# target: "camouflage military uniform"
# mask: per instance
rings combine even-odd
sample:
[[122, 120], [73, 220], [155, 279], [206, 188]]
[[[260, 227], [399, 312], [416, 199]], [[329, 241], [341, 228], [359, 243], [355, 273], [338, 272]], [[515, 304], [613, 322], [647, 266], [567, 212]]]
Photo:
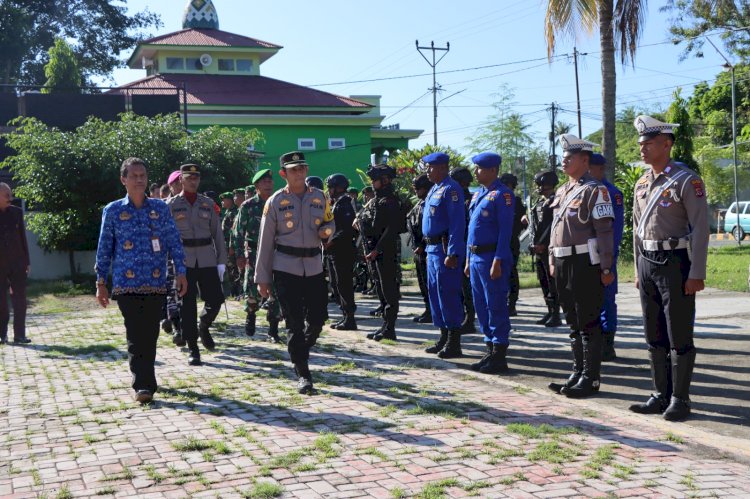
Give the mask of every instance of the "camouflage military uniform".
[[[233, 247], [231, 243], [233, 226], [239, 210], [234, 206], [224, 212], [221, 222], [221, 226], [224, 238], [225, 244], [228, 249]], [[230, 294], [236, 296], [240, 294], [239, 273], [236, 262], [236, 254], [230, 251], [227, 260], [227, 272], [230, 284]]]

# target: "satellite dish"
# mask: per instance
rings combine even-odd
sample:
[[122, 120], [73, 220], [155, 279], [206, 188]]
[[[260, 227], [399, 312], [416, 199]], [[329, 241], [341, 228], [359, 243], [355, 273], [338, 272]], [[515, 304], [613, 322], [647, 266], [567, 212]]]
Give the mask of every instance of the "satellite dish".
[[201, 55], [199, 60], [202, 66], [205, 67], [211, 65], [212, 61], [212, 57], [208, 54], [204, 54], [202, 55]]

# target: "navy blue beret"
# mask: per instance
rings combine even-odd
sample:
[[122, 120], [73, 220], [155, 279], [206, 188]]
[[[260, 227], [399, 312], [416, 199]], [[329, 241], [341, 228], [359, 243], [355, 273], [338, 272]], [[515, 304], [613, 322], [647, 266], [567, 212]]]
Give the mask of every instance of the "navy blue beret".
[[502, 158], [499, 154], [491, 152], [483, 152], [472, 157], [472, 162], [478, 166], [482, 168], [496, 168], [500, 166], [502, 162]]
[[449, 164], [450, 158], [448, 154], [441, 152], [435, 152], [430, 154], [423, 157], [422, 162], [426, 164]]
[[605, 165], [606, 163], [605, 157], [601, 154], [597, 153], [593, 153], [591, 156], [589, 163], [592, 165]]

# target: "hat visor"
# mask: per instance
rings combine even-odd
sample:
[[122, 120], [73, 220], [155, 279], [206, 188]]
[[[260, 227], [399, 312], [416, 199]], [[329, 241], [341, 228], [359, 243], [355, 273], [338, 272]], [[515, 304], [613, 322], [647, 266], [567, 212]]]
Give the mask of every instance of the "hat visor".
[[288, 162], [282, 165], [282, 168], [293, 168], [299, 166], [310, 166], [304, 161], [295, 161], [291, 162]]
[[182, 172], [181, 175], [186, 176], [196, 176], [200, 177], [201, 176], [200, 172]]
[[643, 142], [654, 138], [662, 134], [661, 132], [657, 131], [654, 132], [646, 133], [639, 135], [638, 142]]

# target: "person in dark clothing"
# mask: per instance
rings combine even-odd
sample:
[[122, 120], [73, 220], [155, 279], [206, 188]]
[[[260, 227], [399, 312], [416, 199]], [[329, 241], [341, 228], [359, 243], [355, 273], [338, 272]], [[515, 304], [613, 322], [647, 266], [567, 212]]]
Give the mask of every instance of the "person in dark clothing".
[[[510, 284], [510, 289], [508, 299], [508, 308], [510, 316], [517, 316], [516, 304], [519, 296], [520, 285], [517, 266], [520, 255], [520, 242], [519, 238], [526, 225], [523, 220], [526, 210], [525, 206], [522, 199], [516, 195], [515, 197], [513, 225], [513, 230], [511, 236], [511, 251], [513, 258], [513, 264], [511, 269]], [[505, 173], [500, 178], [501, 182], [514, 192], [518, 184], [518, 180], [516, 176], [510, 173]]]
[[421, 323], [432, 323], [432, 318], [430, 310], [427, 281], [427, 256], [425, 252], [425, 243], [423, 239], [422, 226], [422, 218], [427, 194], [434, 184], [428, 179], [425, 173], [414, 178], [412, 184], [416, 195], [419, 201], [415, 205], [410, 211], [407, 217], [407, 226], [409, 233], [409, 240], [413, 253], [416, 273], [421, 295], [425, 305], [425, 310], [421, 315], [414, 318], [414, 322]]
[[11, 205], [12, 191], [9, 185], [5, 183], [0, 183], [0, 256], [0, 311], [0, 344], [7, 342], [7, 331], [9, 322], [8, 289], [11, 288], [11, 300], [14, 318], [13, 324], [14, 334], [14, 343], [20, 344], [31, 343], [25, 333], [25, 324], [27, 304], [26, 297], [26, 281], [30, 268], [30, 259], [23, 218], [23, 211], [18, 207]]
[[343, 174], [333, 174], [326, 179], [329, 197], [333, 204], [332, 208], [336, 230], [324, 245], [326, 252], [330, 257], [332, 264], [331, 282], [335, 293], [338, 297], [343, 316], [340, 321], [330, 326], [334, 329], [345, 330], [356, 330], [357, 326], [354, 315], [356, 310], [356, 305], [354, 300], [353, 273], [355, 257], [354, 234], [353, 224], [356, 214], [354, 210], [354, 203], [347, 193], [349, 182]]
[[531, 212], [532, 242], [529, 248], [533, 258], [536, 271], [547, 307], [547, 313], [540, 319], [535, 323], [547, 327], [556, 327], [561, 325], [559, 300], [555, 280], [550, 275], [548, 252], [553, 215], [552, 204], [555, 198], [555, 188], [560, 180], [555, 171], [543, 171], [536, 174], [534, 179], [539, 197]]
[[383, 325], [376, 331], [367, 335], [368, 339], [373, 339], [377, 341], [384, 339], [396, 340], [395, 324], [399, 307], [399, 292], [397, 278], [397, 267], [399, 263], [397, 256], [396, 245], [402, 223], [401, 217], [400, 200], [396, 195], [392, 181], [396, 175], [395, 169], [386, 165], [374, 165], [367, 170], [367, 175], [371, 180], [375, 191], [373, 223], [369, 231], [364, 234], [367, 239], [369, 252], [365, 258], [369, 261], [374, 262], [385, 306], [383, 310]]
[[[461, 334], [471, 334], [476, 332], [475, 321], [476, 316], [472, 291], [471, 281], [468, 275], [464, 275], [462, 283], [464, 312], [464, 320], [461, 327]], [[459, 184], [463, 191], [466, 211], [466, 229], [465, 238], [468, 234], [469, 218], [469, 209], [472, 198], [469, 187], [473, 180], [472, 173], [466, 167], [462, 167], [454, 169], [450, 172], [450, 176]]]

